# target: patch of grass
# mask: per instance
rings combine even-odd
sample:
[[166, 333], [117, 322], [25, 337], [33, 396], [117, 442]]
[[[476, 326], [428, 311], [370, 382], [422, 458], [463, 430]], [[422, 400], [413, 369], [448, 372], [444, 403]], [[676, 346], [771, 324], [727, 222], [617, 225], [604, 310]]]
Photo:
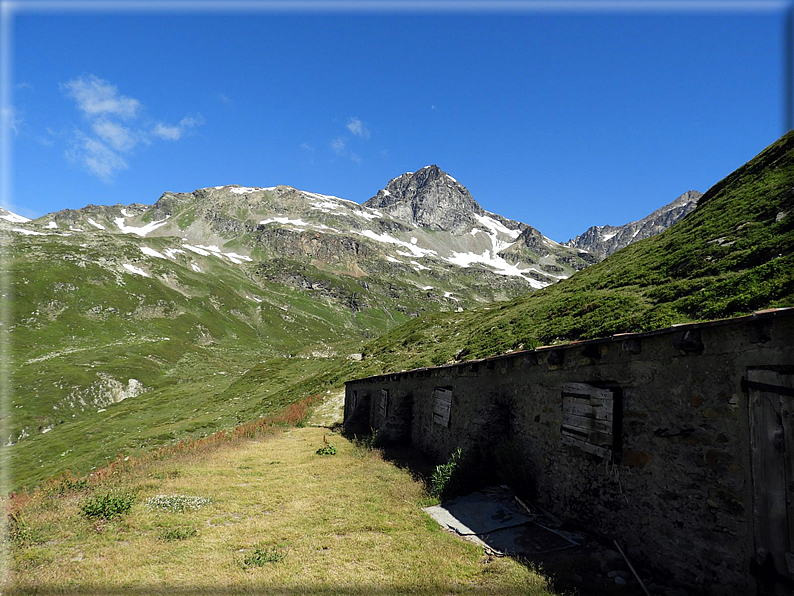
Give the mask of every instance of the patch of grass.
[[286, 558], [287, 554], [286, 550], [281, 547], [275, 546], [261, 546], [255, 548], [249, 553], [244, 556], [242, 560], [242, 565], [244, 568], [257, 567], [262, 567], [268, 564], [281, 562]]
[[164, 541], [177, 541], [184, 540], [196, 536], [198, 532], [195, 528], [188, 526], [176, 526], [178, 527], [161, 528], [158, 532], [158, 539]]
[[8, 539], [16, 548], [21, 548], [40, 543], [45, 541], [40, 528], [33, 527], [22, 513], [17, 512], [8, 515], [7, 522], [7, 533]]
[[81, 507], [81, 511], [86, 517], [91, 518], [110, 520], [123, 515], [129, 513], [135, 500], [136, 496], [134, 492], [123, 490], [113, 492], [107, 492], [91, 496], [85, 501]]
[[[80, 520], [80, 494], [35, 494], [21, 512], [31, 527], [47, 527], [46, 544], [12, 548], [5, 594], [58, 592], [65, 586], [73, 593], [89, 592], [101, 584], [103, 592], [121, 593], [133, 586], [142, 593], [191, 592], [237, 592], [316, 594], [352, 593], [417, 594], [426, 595], [468, 593], [501, 595], [550, 596], [545, 578], [514, 560], [504, 559], [495, 570], [484, 563], [481, 549], [443, 531], [419, 507], [428, 498], [423, 484], [411, 477], [410, 472], [385, 461], [378, 450], [363, 450], [337, 434], [328, 437], [338, 451], [333, 458], [314, 455], [328, 429], [284, 427], [250, 439], [214, 445], [212, 450], [176, 452], [163, 461], [151, 461], [113, 477], [119, 491], [138, 492], [141, 503], [158, 494], [205, 495], [214, 505], [183, 513], [135, 506], [109, 529], [99, 532]], [[159, 472], [176, 469], [181, 472], [177, 478], [158, 478]], [[267, 473], [254, 475], [243, 467], [255, 464]], [[274, 549], [288, 558], [273, 563]], [[242, 565], [248, 555], [251, 567]]]

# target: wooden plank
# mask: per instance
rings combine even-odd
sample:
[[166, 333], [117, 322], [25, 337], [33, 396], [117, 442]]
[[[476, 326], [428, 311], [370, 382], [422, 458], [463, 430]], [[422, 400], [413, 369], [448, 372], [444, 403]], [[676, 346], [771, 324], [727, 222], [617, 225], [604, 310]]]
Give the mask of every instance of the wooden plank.
[[593, 430], [607, 433], [611, 435], [613, 430], [612, 421], [604, 420], [599, 420], [588, 417], [569, 414], [565, 414], [563, 417], [563, 426], [571, 426], [588, 430]]
[[605, 408], [599, 408], [592, 406], [563, 405], [563, 415], [572, 415], [590, 417], [599, 420], [604, 420], [613, 421], [613, 413]]
[[613, 439], [611, 434], [602, 433], [594, 431], [585, 431], [578, 428], [563, 425], [561, 429], [562, 434], [567, 434], [581, 439], [592, 444], [602, 446], [606, 445], [612, 447]]
[[441, 388], [436, 388], [433, 393], [434, 402], [433, 403], [433, 418], [434, 422], [446, 427], [448, 427], [451, 410], [452, 392], [453, 391]]
[[612, 390], [599, 388], [585, 383], [574, 383], [570, 382], [563, 385], [563, 396], [567, 395], [579, 397], [587, 396], [591, 397], [612, 398], [613, 394]]
[[595, 446], [574, 437], [563, 434], [562, 439], [562, 443], [569, 445], [574, 446], [586, 452], [597, 455], [600, 457], [607, 459], [611, 458], [611, 450], [601, 447]]
[[[751, 461], [753, 484], [753, 521], [757, 563], [764, 564], [768, 557], [772, 559], [778, 573], [786, 574], [788, 569], [786, 553], [794, 549], [789, 548], [791, 530], [787, 504], [791, 496], [787, 495], [786, 476], [786, 452], [791, 458], [791, 452], [794, 448], [794, 437], [786, 437], [782, 422], [783, 416], [780, 394], [750, 388], [748, 392], [750, 400], [750, 427]], [[782, 375], [774, 371], [759, 369], [747, 369], [747, 380], [771, 385], [792, 386], [792, 375]]]

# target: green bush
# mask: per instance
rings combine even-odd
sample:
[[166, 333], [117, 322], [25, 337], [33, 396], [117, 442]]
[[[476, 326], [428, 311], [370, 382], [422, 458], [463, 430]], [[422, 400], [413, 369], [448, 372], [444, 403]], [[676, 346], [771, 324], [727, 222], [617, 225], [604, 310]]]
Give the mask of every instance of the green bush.
[[129, 512], [135, 499], [135, 494], [125, 491], [118, 492], [110, 492], [90, 497], [81, 507], [83, 514], [89, 518], [99, 518], [109, 520]]
[[320, 448], [316, 451], [316, 454], [321, 455], [337, 455], [337, 449], [332, 445], [328, 443], [326, 434], [323, 436], [324, 446]]
[[462, 452], [461, 448], [457, 448], [450, 456], [449, 460], [446, 463], [437, 465], [430, 479], [430, 492], [437, 497], [448, 496], [454, 483], [456, 472], [458, 474], [462, 456]]
[[283, 549], [276, 547], [271, 547], [261, 546], [263, 547], [258, 547], [244, 557], [242, 565], [246, 568], [251, 567], [261, 567], [269, 563], [276, 563], [281, 561], [287, 556]]

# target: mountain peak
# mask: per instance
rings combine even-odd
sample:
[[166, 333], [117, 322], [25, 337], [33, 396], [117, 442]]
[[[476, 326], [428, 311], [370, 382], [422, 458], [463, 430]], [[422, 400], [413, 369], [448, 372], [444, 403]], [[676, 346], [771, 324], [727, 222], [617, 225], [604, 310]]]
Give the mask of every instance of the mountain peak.
[[460, 232], [471, 227], [474, 215], [481, 215], [485, 213], [481, 206], [474, 200], [468, 190], [454, 178], [432, 163], [414, 172], [407, 172], [393, 179], [374, 196], [364, 203], [364, 206], [381, 210], [393, 216], [430, 229]]

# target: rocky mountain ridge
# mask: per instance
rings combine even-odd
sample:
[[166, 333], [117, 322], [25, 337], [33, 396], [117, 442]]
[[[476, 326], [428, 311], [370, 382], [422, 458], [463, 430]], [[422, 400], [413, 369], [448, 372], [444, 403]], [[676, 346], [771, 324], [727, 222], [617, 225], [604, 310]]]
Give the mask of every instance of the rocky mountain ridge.
[[591, 227], [581, 234], [563, 244], [585, 250], [597, 256], [599, 260], [632, 243], [655, 235], [665, 230], [678, 221], [694, 209], [703, 193], [691, 190], [684, 193], [668, 204], [656, 210], [642, 219], [619, 226], [604, 225]]

